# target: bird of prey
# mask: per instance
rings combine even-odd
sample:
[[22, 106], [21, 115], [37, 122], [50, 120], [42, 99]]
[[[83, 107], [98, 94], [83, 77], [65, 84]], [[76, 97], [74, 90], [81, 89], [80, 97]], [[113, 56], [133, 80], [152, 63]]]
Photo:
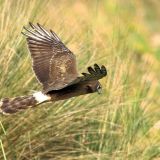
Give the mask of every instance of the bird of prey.
[[70, 51], [60, 39], [54, 31], [50, 30], [48, 31], [45, 29], [38, 23], [35, 25], [29, 22], [29, 27], [25, 27], [21, 34], [25, 35], [32, 60], [32, 67], [37, 79], [41, 83], [43, 90], [39, 92], [35, 92], [34, 94], [26, 96], [22, 96], [14, 98], [5, 98], [0, 101], [0, 112], [4, 114], [11, 114], [26, 108], [33, 107], [42, 103], [51, 101], [51, 102], [55, 101], [62, 100], [77, 96], [96, 92], [101, 90], [101, 85], [98, 80], [102, 78], [107, 75], [107, 69], [102, 65], [101, 67], [94, 63], [94, 67], [88, 67], [88, 73], [82, 73], [81, 77], [78, 74], [76, 64], [76, 58], [74, 54]]

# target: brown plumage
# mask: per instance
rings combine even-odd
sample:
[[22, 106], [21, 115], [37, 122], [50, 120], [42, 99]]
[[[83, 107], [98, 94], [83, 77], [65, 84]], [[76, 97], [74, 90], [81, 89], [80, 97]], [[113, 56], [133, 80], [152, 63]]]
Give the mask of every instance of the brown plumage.
[[30, 23], [31, 29], [23, 28], [28, 32], [24, 33], [27, 37], [27, 41], [33, 62], [33, 69], [38, 79], [43, 85], [43, 92], [46, 93], [52, 90], [57, 90], [61, 89], [65, 87], [77, 78], [78, 74], [76, 66], [76, 59], [74, 54], [64, 45], [56, 34], [51, 30], [49, 32], [42, 28], [41, 25], [37, 24], [37, 26], [34, 25]]
[[14, 113], [20, 110], [40, 104], [44, 102], [61, 100], [77, 96], [95, 92], [100, 90], [101, 86], [98, 80], [102, 78], [108, 74], [104, 66], [99, 67], [96, 63], [93, 68], [88, 66], [88, 73], [82, 73], [82, 76], [78, 76], [76, 64], [76, 59], [74, 54], [64, 45], [60, 39], [52, 30], [48, 31], [43, 28], [40, 24], [34, 25], [31, 23], [29, 23], [30, 29], [24, 27], [25, 32], [22, 32], [26, 37], [33, 64], [32, 66], [36, 76], [39, 81], [43, 87], [43, 92], [38, 92], [32, 95], [28, 96], [13, 98], [11, 99], [7, 98], [0, 101], [0, 112], [4, 113], [10, 113], [8, 114]]

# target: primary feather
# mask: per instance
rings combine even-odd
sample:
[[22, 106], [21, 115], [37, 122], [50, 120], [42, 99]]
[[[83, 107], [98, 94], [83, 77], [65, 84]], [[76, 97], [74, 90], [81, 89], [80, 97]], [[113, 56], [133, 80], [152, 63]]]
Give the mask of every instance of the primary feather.
[[33, 62], [33, 69], [38, 79], [43, 86], [43, 91], [46, 93], [52, 90], [58, 90], [63, 88], [76, 79], [78, 74], [77, 72], [76, 61], [75, 55], [62, 43], [60, 39], [52, 30], [48, 31], [43, 28], [40, 24], [34, 25], [30, 22], [30, 29], [24, 27], [25, 32], [22, 33], [26, 36], [29, 49]]

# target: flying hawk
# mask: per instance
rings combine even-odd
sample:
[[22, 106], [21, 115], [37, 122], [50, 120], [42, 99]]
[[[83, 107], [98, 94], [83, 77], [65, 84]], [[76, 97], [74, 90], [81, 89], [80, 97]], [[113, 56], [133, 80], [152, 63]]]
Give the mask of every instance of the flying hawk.
[[22, 34], [26, 36], [26, 38], [33, 63], [32, 64], [33, 70], [38, 80], [41, 84], [43, 86], [43, 90], [39, 92], [35, 92], [34, 94], [28, 96], [24, 96], [13, 98], [5, 98], [0, 101], [0, 112], [4, 114], [11, 114], [24, 109], [35, 106], [44, 102], [55, 101], [66, 99], [77, 96], [95, 92], [98, 91], [99, 93], [101, 89], [101, 85], [98, 80], [107, 75], [107, 71], [104, 65], [100, 67], [96, 64], [94, 64], [94, 67], [88, 67], [88, 73], [82, 73], [82, 77], [78, 75], [76, 64], [76, 58], [74, 54], [68, 49], [56, 34], [53, 30], [48, 31], [39, 24], [34, 25], [31, 23], [29, 23], [30, 28], [24, 27]]

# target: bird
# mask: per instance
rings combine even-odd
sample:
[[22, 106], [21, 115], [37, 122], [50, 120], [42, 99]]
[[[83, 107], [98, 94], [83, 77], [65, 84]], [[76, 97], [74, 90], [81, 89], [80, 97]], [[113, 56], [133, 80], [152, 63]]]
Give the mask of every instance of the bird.
[[22, 32], [23, 35], [25, 36], [32, 61], [32, 68], [34, 72], [37, 79], [42, 86], [42, 90], [34, 93], [30, 95], [16, 97], [14, 98], [3, 98], [0, 102], [0, 113], [8, 115], [9, 114], [13, 114], [17, 112], [28, 108], [33, 107], [46, 102], [52, 102], [62, 100], [87, 94], [96, 92], [101, 93], [102, 87], [98, 80], [106, 76], [108, 71], [104, 65], [100, 66], [95, 63], [93, 67], [89, 66], [87, 73], [83, 73], [79, 76], [77, 69], [76, 61], [76, 57], [70, 49], [68, 49], [55, 32], [51, 30], [47, 30], [38, 23], [34, 24], [30, 22], [28, 27], [24, 26]]

